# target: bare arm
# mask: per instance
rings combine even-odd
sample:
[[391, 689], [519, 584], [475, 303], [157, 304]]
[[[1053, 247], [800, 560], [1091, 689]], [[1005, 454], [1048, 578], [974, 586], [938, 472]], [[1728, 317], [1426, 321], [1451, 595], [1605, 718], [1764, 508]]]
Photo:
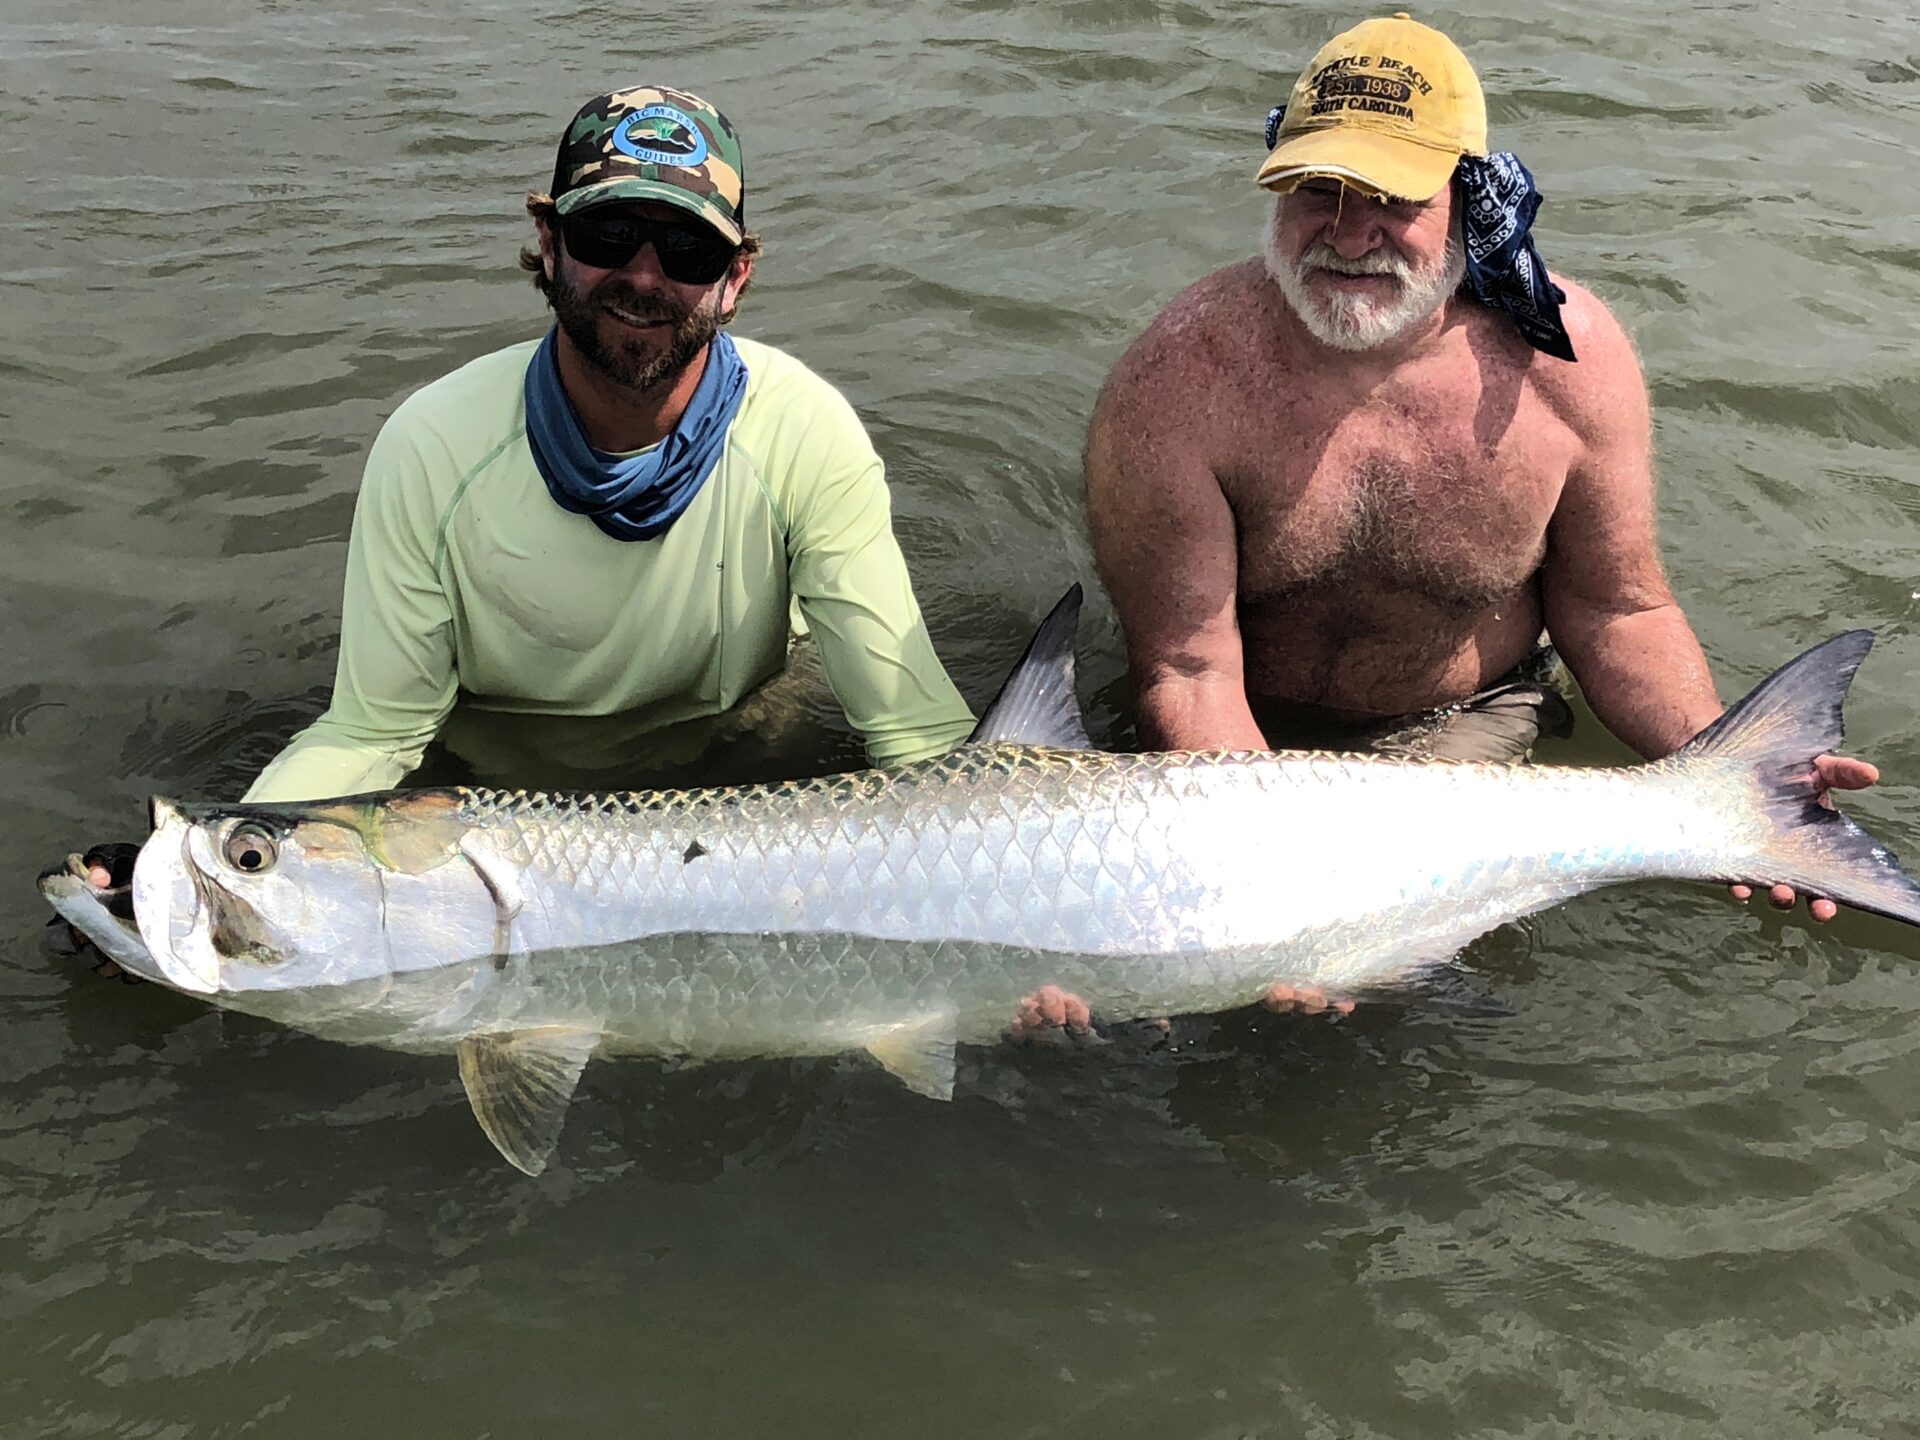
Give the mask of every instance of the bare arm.
[[1576, 290], [1579, 362], [1573, 373], [1554, 373], [1549, 396], [1582, 441], [1550, 525], [1541, 587], [1548, 630], [1599, 719], [1619, 738], [1650, 759], [1671, 753], [1719, 715], [1722, 709], [1698, 640], [1670, 590], [1658, 553], [1648, 400], [1637, 362], [1625, 334], [1595, 299]]
[[[1547, 628], [1598, 717], [1611, 731], [1650, 759], [1672, 753], [1723, 712], [1697, 639], [1669, 589], [1657, 553], [1647, 397], [1636, 359], [1618, 326], [1593, 297], [1578, 291], [1580, 367], [1597, 362], [1581, 385], [1557, 397], [1584, 444], [1551, 523], [1543, 586]], [[1879, 779], [1875, 766], [1847, 756], [1814, 756], [1823, 803], [1829, 790], [1863, 789]], [[1796, 898], [1791, 886], [1774, 885], [1769, 897], [1779, 908], [1791, 908]], [[1831, 920], [1838, 907], [1818, 896], [1809, 903], [1815, 920]], [[1734, 896], [1745, 901], [1751, 888], [1735, 884]]]
[[1085, 499], [1096, 562], [1124, 629], [1143, 744], [1156, 749], [1266, 749], [1266, 742], [1247, 705], [1237, 611], [1237, 548], [1234, 517], [1210, 465], [1200, 435], [1181, 433], [1188, 410], [1182, 403], [1198, 365], [1191, 348], [1169, 342], [1164, 316], [1118, 362], [1094, 409], [1085, 456]]

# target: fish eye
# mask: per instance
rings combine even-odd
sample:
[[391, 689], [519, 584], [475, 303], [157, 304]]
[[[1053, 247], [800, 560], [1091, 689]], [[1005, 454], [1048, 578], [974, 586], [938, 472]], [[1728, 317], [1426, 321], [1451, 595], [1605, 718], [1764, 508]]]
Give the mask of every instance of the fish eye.
[[270, 869], [277, 861], [277, 848], [271, 835], [261, 826], [251, 823], [241, 823], [230, 832], [224, 843], [224, 857], [227, 864], [241, 873], [258, 874]]

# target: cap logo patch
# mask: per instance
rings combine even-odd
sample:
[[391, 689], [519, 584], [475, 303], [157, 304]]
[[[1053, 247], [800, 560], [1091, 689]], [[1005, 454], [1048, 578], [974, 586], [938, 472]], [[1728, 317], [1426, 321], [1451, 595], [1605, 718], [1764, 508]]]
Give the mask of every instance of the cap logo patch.
[[[1344, 56], [1323, 68], [1311, 81], [1313, 97], [1308, 114], [1318, 117], [1343, 111], [1359, 111], [1388, 114], [1410, 121], [1415, 117], [1410, 103], [1419, 95], [1431, 93], [1432, 85], [1413, 67], [1393, 57]], [[1373, 68], [1394, 73], [1383, 75], [1354, 72]]]
[[705, 135], [691, 117], [676, 107], [664, 104], [648, 105], [629, 116], [616, 127], [610, 141], [616, 150], [643, 163], [688, 168], [699, 166], [709, 156], [709, 145]]

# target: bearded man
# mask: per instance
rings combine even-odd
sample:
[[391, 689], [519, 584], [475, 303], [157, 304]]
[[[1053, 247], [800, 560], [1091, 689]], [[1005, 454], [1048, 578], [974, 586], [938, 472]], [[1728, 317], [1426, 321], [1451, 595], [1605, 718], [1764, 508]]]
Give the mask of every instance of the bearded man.
[[[1268, 123], [1269, 154], [1256, 179], [1274, 195], [1262, 255], [1211, 274], [1176, 297], [1117, 363], [1095, 407], [1086, 449], [1086, 504], [1097, 561], [1125, 632], [1140, 736], [1150, 749], [1344, 748], [1475, 760], [1521, 759], [1564, 702], [1552, 687], [1556, 650], [1603, 724], [1647, 758], [1668, 755], [1722, 713], [1702, 650], [1665, 577], [1656, 542], [1648, 399], [1631, 342], [1597, 297], [1543, 267], [1527, 232], [1539, 202], [1527, 169], [1512, 155], [1487, 156], [1485, 101], [1468, 59], [1440, 32], [1400, 15], [1354, 26], [1317, 53]], [[1817, 761], [1823, 790], [1872, 784], [1874, 767], [1830, 755]]]
[[329, 709], [262, 772], [247, 800], [305, 801], [390, 787], [415, 766], [455, 705], [542, 715], [623, 715], [661, 726], [725, 712], [785, 665], [792, 628], [811, 629], [826, 677], [875, 764], [937, 755], [965, 736], [973, 720], [935, 654], [893, 534], [882, 464], [846, 399], [792, 356], [724, 331], [752, 275], [760, 241], [744, 228], [743, 156], [734, 126], [699, 96], [664, 87], [635, 87], [591, 99], [563, 131], [549, 193], [527, 198], [538, 246], [521, 254], [557, 321], [545, 337], [481, 357], [410, 396], [384, 425], [368, 457], [349, 544], [337, 675]]

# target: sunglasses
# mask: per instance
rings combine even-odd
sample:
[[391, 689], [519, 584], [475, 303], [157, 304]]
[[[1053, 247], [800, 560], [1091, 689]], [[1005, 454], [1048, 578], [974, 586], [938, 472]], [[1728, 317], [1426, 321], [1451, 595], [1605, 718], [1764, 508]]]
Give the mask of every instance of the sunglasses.
[[619, 269], [630, 263], [642, 245], [651, 243], [664, 276], [679, 284], [710, 285], [725, 275], [739, 248], [709, 228], [648, 219], [621, 213], [605, 214], [590, 212], [561, 217], [560, 229], [566, 251], [585, 265], [600, 269]]

